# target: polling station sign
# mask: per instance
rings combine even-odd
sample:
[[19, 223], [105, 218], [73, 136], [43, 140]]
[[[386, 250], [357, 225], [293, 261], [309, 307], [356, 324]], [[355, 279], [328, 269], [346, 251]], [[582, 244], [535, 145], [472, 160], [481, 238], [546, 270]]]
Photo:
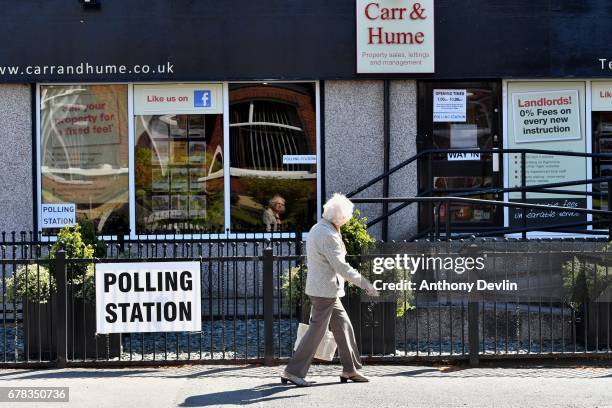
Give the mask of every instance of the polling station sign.
[[42, 229], [57, 228], [62, 228], [66, 226], [73, 226], [76, 221], [76, 205], [73, 203], [66, 203], [64, 204], [42, 204], [41, 209], [41, 214], [40, 223]]
[[188, 331], [201, 331], [200, 262], [152, 262], [142, 263], [134, 262], [132, 263], [101, 263], [96, 265], [96, 299], [97, 333], [169, 332]]

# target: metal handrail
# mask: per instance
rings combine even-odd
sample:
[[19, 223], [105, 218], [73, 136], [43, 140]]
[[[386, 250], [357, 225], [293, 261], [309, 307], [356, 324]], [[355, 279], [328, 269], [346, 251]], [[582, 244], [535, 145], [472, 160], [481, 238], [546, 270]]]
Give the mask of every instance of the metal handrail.
[[[447, 205], [459, 202], [459, 203], [489, 205], [511, 208], [532, 209], [566, 211], [570, 211], [578, 213], [605, 216], [605, 219], [597, 220], [597, 223], [603, 223], [607, 222], [609, 225], [609, 237], [612, 238], [612, 211], [548, 205], [517, 202], [511, 202], [451, 196], [443, 196], [441, 197], [395, 197], [385, 198], [381, 197], [375, 198], [355, 198], [351, 200], [355, 203], [406, 203], [423, 202], [434, 203], [437, 215], [435, 229], [435, 238], [440, 240], [440, 232], [439, 227], [440, 223], [439, 208], [442, 203]], [[518, 232], [540, 231], [550, 229], [546, 226], [527, 227], [525, 224]], [[446, 224], [445, 229], [446, 239], [451, 239], [451, 229], [450, 216], [445, 217]], [[572, 227], [568, 223], [549, 226], [554, 229]], [[588, 222], [577, 223], [577, 227]], [[612, 176], [609, 182], [612, 186]]]
[[612, 153], [583, 153], [536, 149], [503, 149], [490, 149], [486, 150], [476, 149], [432, 149], [424, 150], [397, 165], [347, 194], [346, 196], [350, 198], [363, 191], [380, 181], [398, 171], [422, 157], [435, 154], [454, 153], [470, 153], [493, 154], [544, 154], [561, 156], [591, 158], [603, 158], [612, 159]]
[[[390, 210], [383, 211], [382, 215], [369, 222], [368, 227], [383, 221], [388, 222], [389, 217], [415, 202], [423, 202], [434, 203], [432, 220], [437, 232], [439, 229], [440, 207], [444, 201], [447, 204], [469, 197], [487, 194], [516, 193], [521, 193], [522, 203], [510, 203], [492, 200], [479, 200], [471, 203], [508, 207], [522, 208], [523, 212], [522, 237], [526, 239], [528, 231], [536, 230], [540, 231], [548, 229], [544, 227], [528, 227], [526, 219], [526, 209], [542, 209], [539, 204], [527, 204], [527, 193], [550, 193], [568, 196], [587, 196], [612, 197], [612, 177], [605, 177], [556, 183], [549, 183], [526, 186], [526, 163], [528, 154], [550, 155], [587, 158], [601, 158], [612, 159], [612, 153], [589, 153], [536, 149], [429, 149], [418, 153], [349, 193], [346, 197], [351, 197], [356, 202], [368, 202], [353, 197], [381, 180], [386, 179], [395, 172], [423, 157], [427, 156], [429, 165], [431, 168], [433, 154], [459, 153], [500, 154], [503, 158], [504, 154], [521, 154], [522, 181], [520, 187], [498, 188], [460, 189], [437, 189], [430, 186], [428, 190], [419, 194], [415, 197], [409, 197], [400, 198], [395, 201], [389, 201], [387, 197], [373, 200], [386, 206], [391, 202], [400, 202], [401, 204]], [[571, 190], [559, 190], [560, 187], [587, 185], [602, 182], [608, 182], [608, 192], [577, 191]], [[568, 210], [579, 213], [599, 214], [592, 211], [604, 211], [569, 207], [543, 206], [547, 209]], [[438, 197], [432, 197], [432, 194], [454, 192], [454, 196]], [[450, 234], [450, 215], [446, 218], [447, 228], [447, 235]], [[559, 229], [572, 227], [571, 223], [556, 225]], [[422, 198], [431, 198], [434, 200], [419, 200]], [[612, 223], [609, 234], [612, 238]], [[598, 213], [609, 216], [608, 212]], [[583, 222], [578, 225], [584, 226], [588, 224]], [[606, 221], [598, 220], [598, 224]], [[501, 231], [511, 231], [506, 228]]]

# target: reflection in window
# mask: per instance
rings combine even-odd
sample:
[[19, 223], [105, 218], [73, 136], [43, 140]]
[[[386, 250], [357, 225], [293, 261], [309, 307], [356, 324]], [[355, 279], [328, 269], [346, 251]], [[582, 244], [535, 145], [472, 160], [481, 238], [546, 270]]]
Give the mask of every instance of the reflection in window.
[[221, 115], [137, 115], [135, 119], [136, 137], [135, 158], [136, 212], [138, 234], [157, 233], [190, 233], [219, 232], [223, 230], [224, 223], [223, 172], [223, 136]]
[[[462, 204], [454, 203], [449, 206], [443, 203], [440, 207], [440, 221], [445, 222], [449, 212], [446, 208], [450, 207], [450, 212], [451, 222], [456, 223], [475, 223], [492, 222], [496, 212], [497, 208], [493, 206], [470, 204]], [[492, 177], [473, 176], [456, 176], [452, 177], [434, 177], [434, 188], [440, 190], [459, 191], [463, 193], [472, 189], [489, 188], [493, 186], [493, 181]], [[469, 196], [472, 198], [492, 200], [498, 199], [495, 194]], [[452, 195], [454, 193], [438, 193], [434, 196]]]
[[284, 231], [307, 230], [316, 220], [316, 165], [302, 162], [285, 164], [288, 157], [316, 155], [316, 129], [315, 92], [313, 84], [235, 84], [230, 86], [230, 141], [231, 215], [232, 229], [238, 231]]
[[41, 86], [40, 102], [41, 152], [41, 169], [42, 203], [76, 203], [77, 222], [82, 223], [88, 220], [93, 222], [97, 234], [116, 234], [129, 232], [128, 187], [128, 137], [127, 114], [127, 85], [73, 85], [69, 86]]

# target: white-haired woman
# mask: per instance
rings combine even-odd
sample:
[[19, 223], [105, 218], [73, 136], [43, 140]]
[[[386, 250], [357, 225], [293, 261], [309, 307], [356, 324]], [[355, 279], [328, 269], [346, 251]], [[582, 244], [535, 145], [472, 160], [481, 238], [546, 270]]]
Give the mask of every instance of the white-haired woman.
[[329, 325], [336, 341], [340, 360], [344, 370], [340, 376], [340, 381], [368, 382], [367, 378], [360, 374], [358, 370], [362, 367], [352, 325], [339, 297], [345, 296], [344, 285], [345, 280], [366, 290], [369, 295], [376, 296], [377, 292], [371, 283], [345, 261], [346, 250], [340, 232], [340, 227], [351, 219], [354, 206], [350, 200], [341, 194], [335, 194], [325, 203], [322, 219], [309, 230], [307, 242], [307, 275], [305, 292], [309, 297], [312, 305], [309, 326], [292, 358], [281, 375], [282, 383], [290, 382], [298, 386], [310, 386], [305, 378], [316, 351]]

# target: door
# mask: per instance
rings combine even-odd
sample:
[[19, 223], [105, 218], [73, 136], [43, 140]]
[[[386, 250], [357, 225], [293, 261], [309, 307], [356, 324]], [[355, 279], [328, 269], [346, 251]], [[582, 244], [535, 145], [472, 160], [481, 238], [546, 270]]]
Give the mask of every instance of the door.
[[[429, 192], [432, 196], [457, 195], [484, 199], [503, 200], [503, 193], [468, 194], [477, 189], [503, 187], [503, 169], [501, 155], [486, 153], [462, 153], [463, 150], [491, 150], [503, 147], [501, 124], [501, 83], [497, 81], [477, 82], [439, 82], [421, 81], [419, 85], [419, 115], [417, 144], [419, 151], [451, 149], [458, 152], [427, 154], [419, 162], [419, 193], [426, 196]], [[454, 204], [447, 208], [443, 205], [440, 209], [441, 228], [443, 230], [446, 217], [450, 215], [451, 231], [479, 231], [503, 226], [503, 208], [485, 205], [474, 205]], [[432, 204], [420, 204], [419, 209], [419, 232], [426, 232], [432, 230], [434, 221]]]

